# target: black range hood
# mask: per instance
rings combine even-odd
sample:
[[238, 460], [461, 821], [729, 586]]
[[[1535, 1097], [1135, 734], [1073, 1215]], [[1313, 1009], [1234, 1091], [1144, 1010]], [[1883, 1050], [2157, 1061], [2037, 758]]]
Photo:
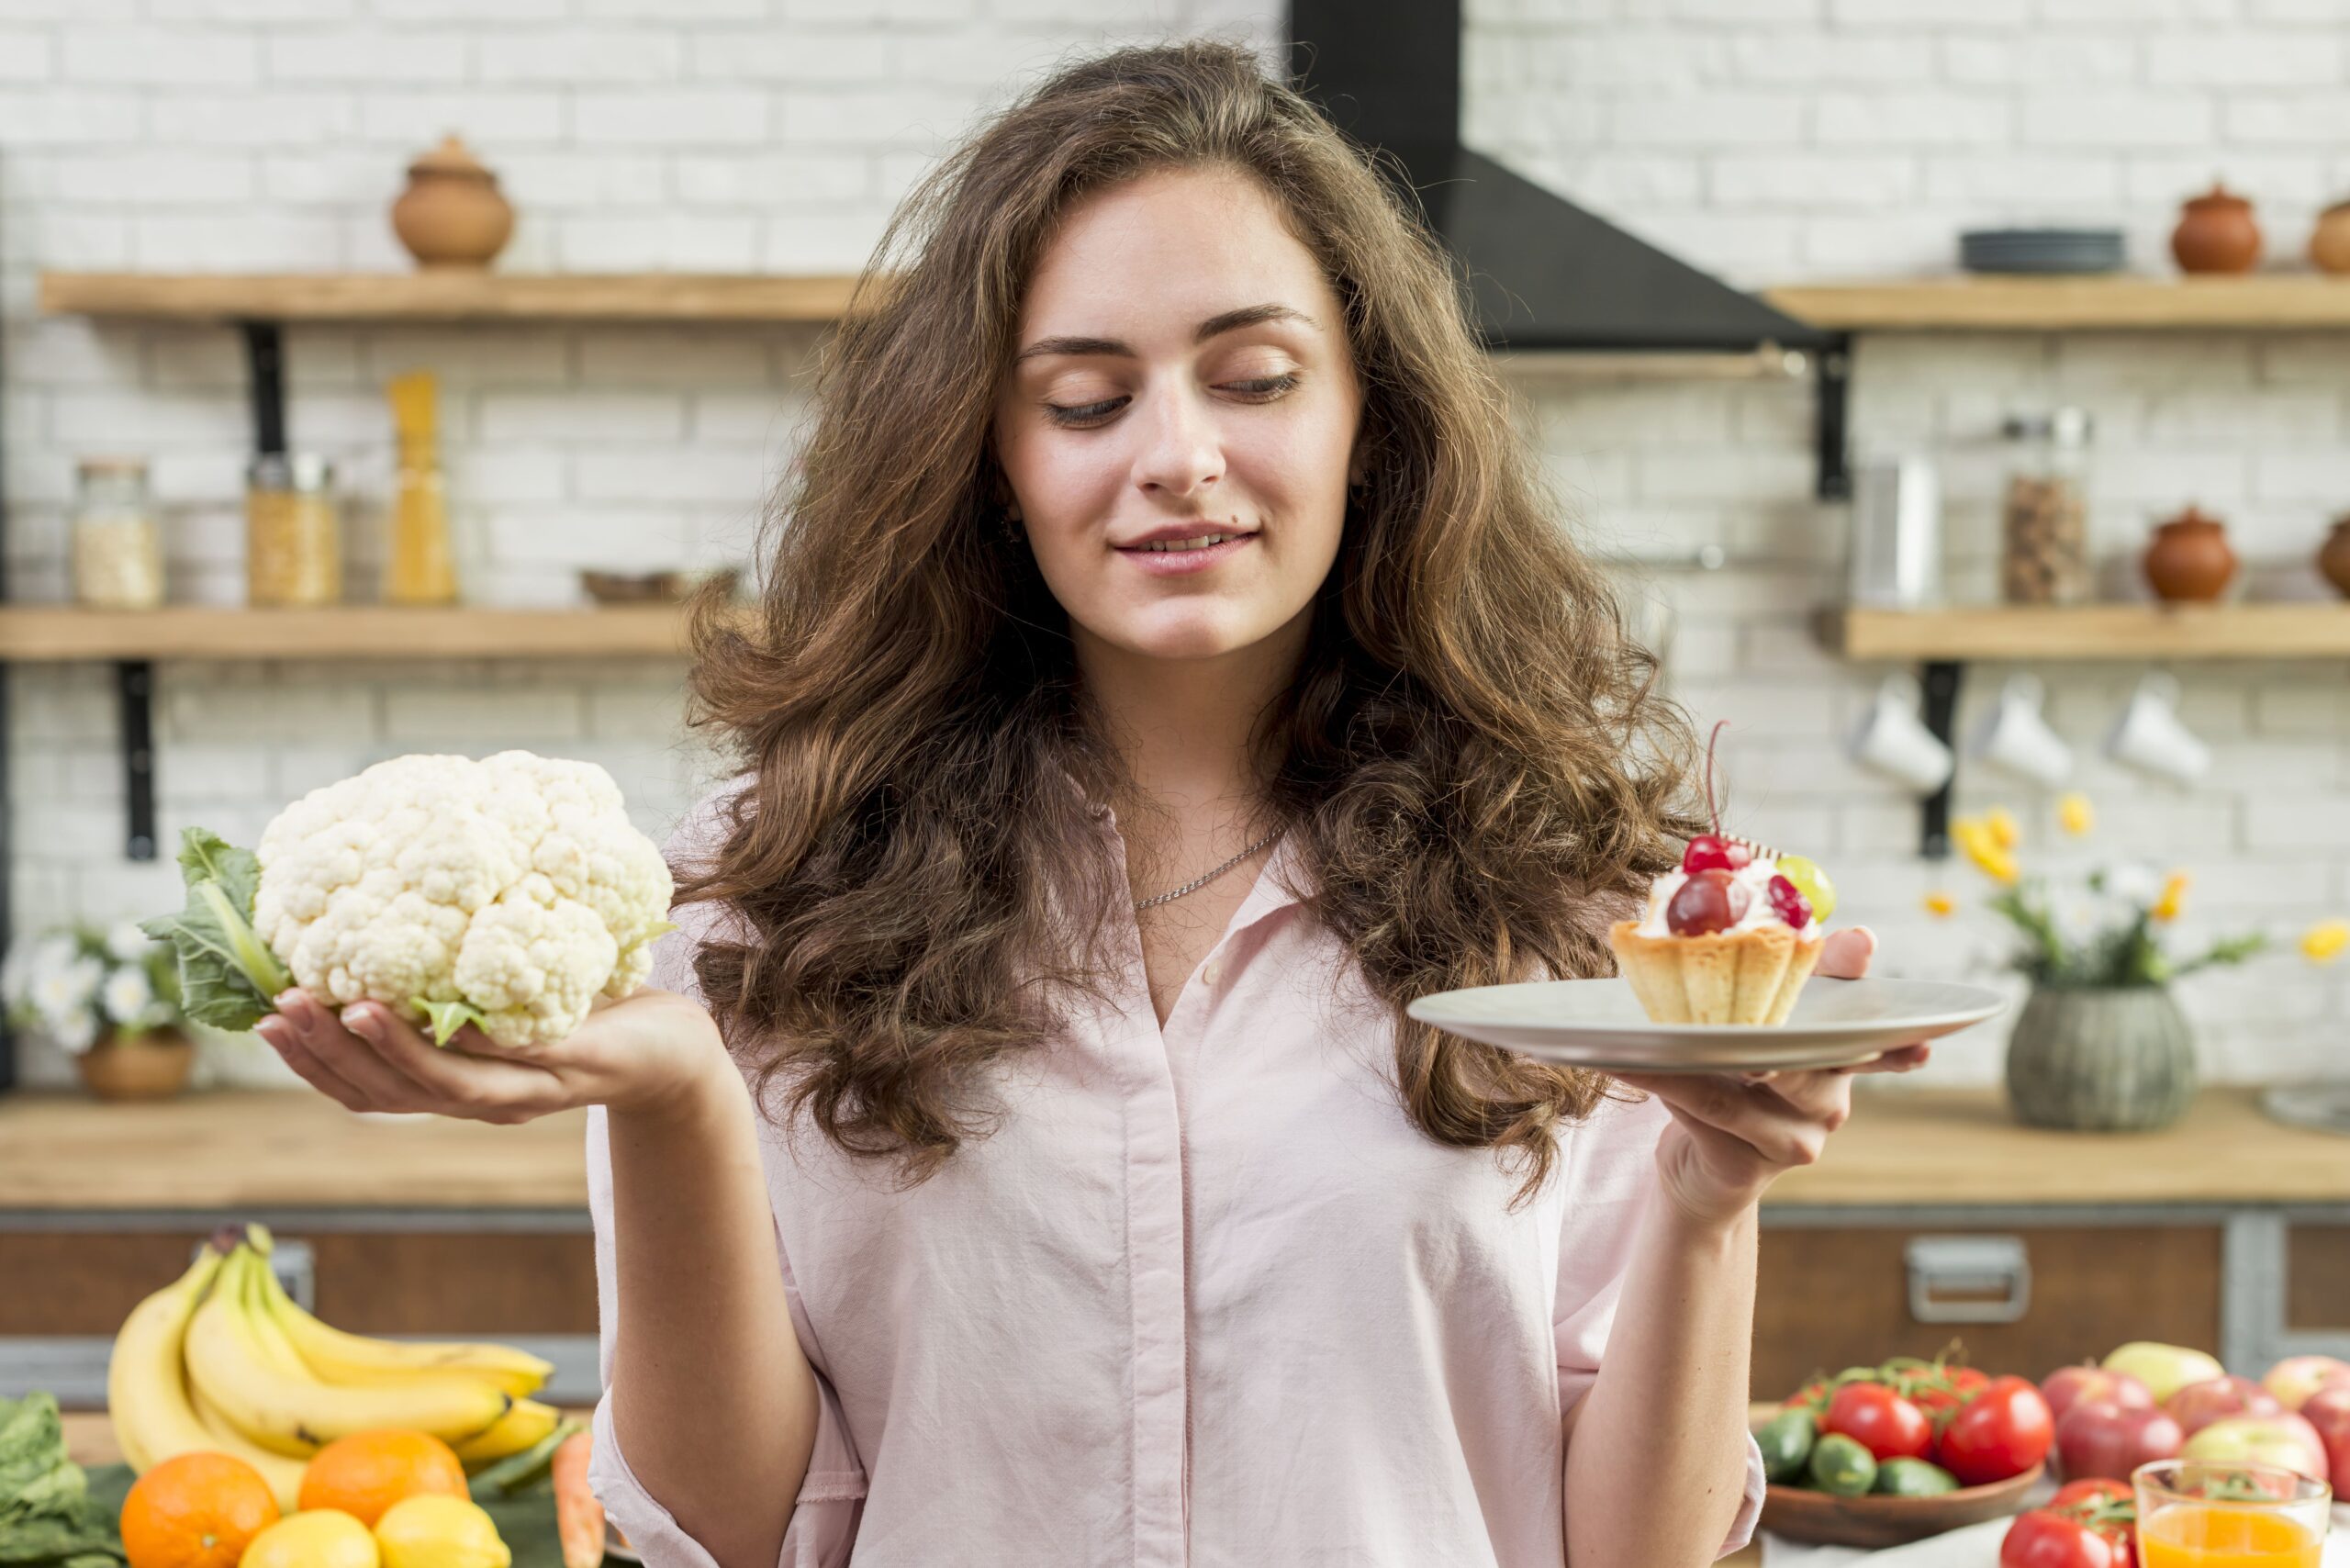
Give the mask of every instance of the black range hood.
[[1666, 253], [1461, 144], [1461, 5], [1460, 0], [1290, 0], [1290, 68], [1297, 84], [1340, 129], [1401, 161], [1430, 224], [1466, 266], [1479, 327], [1489, 347], [1515, 351], [1638, 351], [1740, 352], [1772, 345], [1793, 349], [1824, 348], [1828, 335]]

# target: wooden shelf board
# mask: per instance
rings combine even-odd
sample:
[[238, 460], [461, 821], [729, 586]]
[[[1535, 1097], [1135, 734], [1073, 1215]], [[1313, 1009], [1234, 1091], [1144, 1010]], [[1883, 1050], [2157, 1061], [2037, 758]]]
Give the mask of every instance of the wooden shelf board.
[[2061, 277], [1960, 277], [1791, 285], [1763, 290], [1765, 301], [1817, 328], [1838, 330], [2350, 330], [2350, 276], [2308, 274], [2229, 277], [2205, 276], [2165, 278], [2121, 275]]
[[0, 662], [103, 660], [420, 659], [474, 657], [681, 656], [686, 653], [684, 615], [669, 606], [562, 610], [417, 609], [362, 605], [314, 610], [258, 610], [172, 607], [148, 611], [97, 611], [67, 607], [27, 606], [0, 610]]
[[2072, 607], [1990, 606], [1908, 610], [1841, 606], [1820, 611], [1817, 627], [1823, 645], [1855, 661], [2090, 660], [2350, 657], [2350, 601], [2206, 606], [2100, 604]]
[[39, 285], [39, 306], [45, 313], [137, 319], [214, 321], [635, 321], [826, 323], [845, 315], [856, 278], [843, 275], [513, 274], [471, 271], [421, 271], [401, 274], [199, 274], [44, 273]]

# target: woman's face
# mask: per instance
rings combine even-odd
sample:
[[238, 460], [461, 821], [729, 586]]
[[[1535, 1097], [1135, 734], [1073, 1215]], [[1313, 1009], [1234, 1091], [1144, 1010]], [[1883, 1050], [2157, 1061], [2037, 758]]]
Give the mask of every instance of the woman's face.
[[[1045, 252], [1027, 290], [1014, 364], [999, 397], [993, 424], [996, 454], [1043, 577], [1069, 615], [1082, 654], [1088, 639], [1133, 654], [1163, 658], [1209, 657], [1257, 644], [1304, 615], [1337, 556], [1361, 401], [1337, 298], [1311, 253], [1287, 231], [1270, 198], [1250, 180], [1226, 171], [1155, 173], [1094, 196], [1072, 210]], [[1169, 533], [1172, 548], [1147, 549], [1145, 542]]]

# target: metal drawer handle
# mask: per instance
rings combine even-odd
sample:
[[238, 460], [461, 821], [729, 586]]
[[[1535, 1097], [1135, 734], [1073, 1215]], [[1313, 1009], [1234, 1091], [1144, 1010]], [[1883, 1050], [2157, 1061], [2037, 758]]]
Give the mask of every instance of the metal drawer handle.
[[1909, 1312], [1917, 1323], [2012, 1323], [2022, 1319], [2029, 1306], [2031, 1271], [2024, 1244], [2018, 1237], [1914, 1237], [1905, 1246]]

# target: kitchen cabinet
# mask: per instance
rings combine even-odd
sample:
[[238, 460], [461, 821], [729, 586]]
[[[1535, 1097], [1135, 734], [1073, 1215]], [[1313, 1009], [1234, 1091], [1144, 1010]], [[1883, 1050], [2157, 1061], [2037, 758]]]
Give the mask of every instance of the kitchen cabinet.
[[1866, 1092], [1818, 1165], [1789, 1173], [1774, 1187], [1763, 1211], [1751, 1392], [1756, 1399], [1781, 1398], [1808, 1374], [1905, 1353], [1930, 1356], [1957, 1338], [1976, 1365], [2035, 1377], [2139, 1338], [2211, 1349], [2233, 1370], [2255, 1374], [2287, 1353], [2350, 1354], [2350, 1138], [2278, 1124], [2260, 1114], [2255, 1090], [2210, 1087], [2175, 1127], [2153, 1134], [2084, 1134], [2024, 1127], [2009, 1119], [1997, 1091]]

